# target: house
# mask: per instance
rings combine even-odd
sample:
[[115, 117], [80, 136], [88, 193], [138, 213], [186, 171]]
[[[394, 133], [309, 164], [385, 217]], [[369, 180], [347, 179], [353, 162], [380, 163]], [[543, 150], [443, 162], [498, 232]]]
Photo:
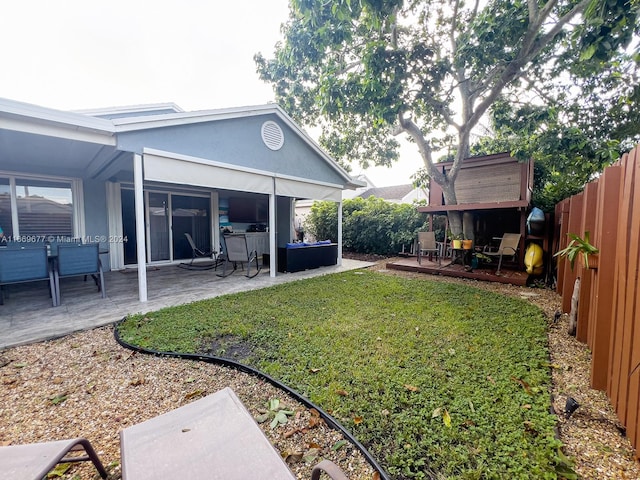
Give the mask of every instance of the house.
[[[533, 187], [533, 161], [521, 162], [506, 153], [480, 156], [465, 159], [456, 180], [455, 187], [458, 205], [445, 205], [442, 187], [433, 181], [430, 186], [428, 206], [419, 206], [417, 211], [431, 214], [445, 214], [450, 211], [458, 211], [473, 215], [476, 245], [487, 245], [505, 233], [520, 233], [519, 264], [523, 263], [525, 241], [544, 241], [544, 237], [535, 237], [526, 233], [526, 218], [531, 205], [531, 199]], [[436, 165], [443, 171], [449, 171], [453, 162], [444, 162]], [[547, 250], [546, 243], [543, 247]]]
[[428, 190], [424, 188], [417, 188], [412, 184], [405, 184], [401, 185], [397, 185], [384, 187], [375, 187], [373, 186], [357, 194], [356, 197], [360, 197], [364, 199], [371, 197], [376, 197], [394, 203], [406, 203], [410, 204], [417, 201], [428, 200]]
[[[341, 204], [342, 190], [360, 186], [302, 130], [279, 106], [272, 104], [258, 106], [187, 112], [172, 104], [151, 105], [77, 112], [67, 112], [0, 98], [0, 225], [8, 238], [71, 236], [99, 242], [110, 251], [102, 260], [107, 269], [178, 263], [192, 254], [184, 234], [189, 232], [200, 247], [219, 250], [221, 228], [255, 234], [264, 254], [269, 254], [270, 275], [276, 276], [277, 249], [294, 239], [294, 204], [296, 199], [332, 200]], [[138, 268], [139, 299], [146, 302], [146, 268]]]

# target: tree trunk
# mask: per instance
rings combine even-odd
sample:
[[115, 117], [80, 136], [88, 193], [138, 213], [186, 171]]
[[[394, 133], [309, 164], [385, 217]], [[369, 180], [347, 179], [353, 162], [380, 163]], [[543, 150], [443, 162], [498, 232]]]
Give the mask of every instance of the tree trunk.
[[475, 228], [474, 221], [474, 215], [470, 212], [463, 212], [462, 218], [464, 238], [469, 239], [475, 241], [474, 228]]
[[[461, 238], [463, 234], [463, 221], [461, 212], [452, 210], [447, 213], [450, 228], [453, 238]], [[445, 176], [445, 181], [441, 185], [443, 191], [444, 201], [445, 205], [457, 205], [457, 198], [455, 193], [454, 184], [455, 183]]]

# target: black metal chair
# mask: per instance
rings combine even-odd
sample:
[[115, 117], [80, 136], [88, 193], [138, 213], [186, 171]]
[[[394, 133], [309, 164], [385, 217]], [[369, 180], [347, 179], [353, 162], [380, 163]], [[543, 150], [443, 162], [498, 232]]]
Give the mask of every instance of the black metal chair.
[[61, 302], [60, 283], [58, 279], [68, 277], [92, 275], [102, 295], [102, 298], [106, 298], [106, 294], [103, 271], [99, 255], [99, 243], [90, 243], [88, 244], [59, 244], [55, 264], [54, 275], [58, 306]]
[[[217, 276], [225, 277], [233, 273], [236, 269], [236, 263], [247, 264], [247, 270], [246, 275], [249, 279], [254, 277], [261, 271], [261, 266], [258, 255], [256, 250], [249, 252], [247, 244], [246, 235], [223, 235], [223, 238], [225, 251], [223, 257], [223, 273]], [[251, 271], [251, 264], [255, 262], [256, 271], [252, 276]], [[227, 274], [227, 269], [230, 263], [233, 264], [233, 269]]]
[[54, 307], [58, 305], [54, 277], [49, 260], [46, 246], [43, 244], [39, 246], [28, 246], [24, 247], [18, 246], [4, 247], [0, 248], [0, 305], [3, 304], [3, 287], [10, 284], [30, 282], [44, 280], [49, 280], [50, 293]]
[[[185, 236], [192, 250], [192, 257], [189, 263], [180, 263], [179, 267], [187, 269], [200, 270], [215, 269], [219, 263], [218, 253], [214, 250], [208, 251], [203, 250], [197, 247], [195, 242], [189, 233], [184, 233]], [[196, 262], [196, 260], [206, 258], [213, 259], [213, 262]]]

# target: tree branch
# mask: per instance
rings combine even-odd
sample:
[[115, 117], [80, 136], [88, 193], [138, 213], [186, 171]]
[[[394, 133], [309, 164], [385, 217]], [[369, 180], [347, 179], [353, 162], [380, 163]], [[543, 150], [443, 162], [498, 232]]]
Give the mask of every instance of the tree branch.
[[497, 98], [507, 84], [511, 83], [523, 74], [523, 67], [530, 61], [547, 45], [555, 38], [566, 24], [573, 18], [584, 11], [591, 0], [583, 0], [570, 11], [557, 21], [550, 31], [537, 40], [533, 41], [541, 26], [544, 20], [549, 14], [557, 1], [551, 0], [544, 7], [535, 21], [530, 23], [528, 30], [519, 53], [517, 57], [507, 65], [500, 76], [487, 95], [479, 104], [464, 126], [464, 130], [470, 131], [480, 118]]
[[409, 118], [405, 118], [402, 113], [398, 113], [398, 119], [401, 129], [406, 133], [411, 136], [418, 146], [424, 164], [428, 174], [435, 182], [441, 185], [445, 183], [447, 180], [444, 174], [436, 168], [433, 162], [432, 150], [431, 146], [424, 136], [419, 127]]

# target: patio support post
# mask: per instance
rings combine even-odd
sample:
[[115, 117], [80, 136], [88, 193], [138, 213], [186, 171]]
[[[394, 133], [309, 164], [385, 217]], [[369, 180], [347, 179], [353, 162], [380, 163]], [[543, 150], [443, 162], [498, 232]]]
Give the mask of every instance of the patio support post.
[[337, 229], [338, 235], [337, 233], [338, 239], [337, 237], [338, 247], [337, 264], [342, 266], [342, 247], [343, 243], [342, 238], [342, 233], [343, 211], [342, 209], [343, 205], [342, 199], [338, 203], [338, 216], [337, 223], [338, 221]]
[[277, 269], [276, 265], [277, 259], [276, 252], [277, 254], [276, 235], [276, 205], [275, 182], [274, 178], [274, 192], [269, 194], [269, 249], [270, 255], [269, 259], [270, 277], [276, 277]]
[[142, 156], [138, 154], [134, 154], [134, 191], [135, 199], [136, 237], [137, 258], [138, 270], [138, 282], [139, 298], [140, 302], [147, 302], [146, 254], [146, 234], [144, 208], [143, 183], [143, 169]]

